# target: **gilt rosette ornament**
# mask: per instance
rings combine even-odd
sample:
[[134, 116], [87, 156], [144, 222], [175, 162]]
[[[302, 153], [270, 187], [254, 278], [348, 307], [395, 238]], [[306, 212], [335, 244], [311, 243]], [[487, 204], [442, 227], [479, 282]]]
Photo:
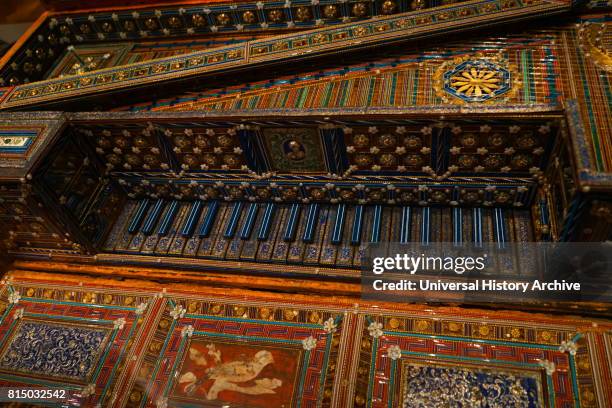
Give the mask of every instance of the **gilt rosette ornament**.
[[446, 103], [455, 103], [460, 104], [471, 103], [508, 102], [517, 92], [521, 84], [515, 67], [499, 57], [485, 57], [481, 55], [457, 58], [443, 63], [434, 74], [434, 87], [438, 96]]

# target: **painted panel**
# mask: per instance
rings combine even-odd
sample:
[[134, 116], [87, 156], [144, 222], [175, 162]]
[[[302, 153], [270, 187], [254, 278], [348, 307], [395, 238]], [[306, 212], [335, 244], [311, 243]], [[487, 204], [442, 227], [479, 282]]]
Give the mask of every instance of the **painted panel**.
[[46, 375], [54, 377], [82, 382], [86, 382], [91, 379], [92, 373], [100, 357], [100, 353], [105, 350], [111, 332], [111, 328], [101, 328], [64, 325], [66, 324], [51, 324], [23, 318], [11, 332], [7, 333], [11, 338], [0, 356], [0, 370], [7, 371], [14, 371], [38, 375]]
[[400, 387], [400, 406], [405, 407], [457, 406], [464, 407], [469, 407], [476, 403], [485, 406], [536, 408], [545, 406], [543, 390], [543, 378], [539, 372], [519, 371], [504, 368], [490, 369], [459, 364], [455, 365], [445, 365], [433, 362], [422, 362], [405, 360], [401, 362]]
[[360, 407], [392, 407], [473, 406], [472, 401], [486, 402], [490, 406], [551, 407], [605, 407], [610, 395], [609, 324], [599, 319], [596, 327], [591, 320], [511, 312], [396, 304], [393, 311], [383, 304], [354, 303], [351, 299], [277, 295], [270, 293], [236, 292], [207, 296], [201, 293], [215, 293], [215, 289], [182, 285], [180, 291], [142, 282], [114, 282], [62, 275], [62, 285], [43, 279], [60, 275], [36, 275], [31, 272], [11, 272], [28, 275], [5, 281], [0, 294], [0, 386], [38, 386], [67, 388], [82, 406], [125, 407], [217, 407], [225, 405], [253, 408], [318, 406], [331, 408]]
[[270, 406], [291, 407], [294, 400], [300, 374], [303, 350], [295, 345], [250, 342], [246, 344], [229, 340], [220, 340], [203, 336], [194, 336], [188, 345], [172, 395], [173, 400], [198, 403], [202, 406], [217, 406], [221, 403], [257, 408], [266, 408]]
[[271, 169], [275, 171], [297, 173], [322, 172], [326, 171], [323, 158], [323, 150], [321, 143], [320, 136], [316, 128], [267, 128], [262, 131], [267, 154]]

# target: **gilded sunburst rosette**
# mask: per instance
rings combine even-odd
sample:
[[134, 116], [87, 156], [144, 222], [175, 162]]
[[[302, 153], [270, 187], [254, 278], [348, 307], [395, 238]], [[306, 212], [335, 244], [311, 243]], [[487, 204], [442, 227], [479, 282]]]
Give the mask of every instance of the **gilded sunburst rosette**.
[[520, 85], [516, 68], [499, 57], [485, 57], [481, 55], [467, 57], [459, 57], [443, 63], [434, 74], [434, 88], [438, 96], [446, 103], [486, 103], [498, 101], [507, 102], [515, 95]]
[[608, 72], [612, 72], [612, 23], [608, 22], [596, 23], [592, 23], [587, 21], [579, 26], [578, 32], [579, 40], [579, 46], [588, 57], [590, 57], [599, 68]]

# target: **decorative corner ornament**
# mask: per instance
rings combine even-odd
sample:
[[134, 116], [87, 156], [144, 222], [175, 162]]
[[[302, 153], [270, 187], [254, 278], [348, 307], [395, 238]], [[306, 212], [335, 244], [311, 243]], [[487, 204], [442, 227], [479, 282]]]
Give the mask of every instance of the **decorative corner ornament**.
[[387, 350], [387, 355], [390, 359], [395, 360], [397, 360], [401, 358], [402, 353], [401, 348], [397, 345], [391, 345]]
[[138, 305], [135, 311], [136, 315], [140, 316], [141, 315], [145, 312], [148, 306], [148, 304], [144, 302]]
[[125, 318], [118, 318], [118, 319], [114, 321], [114, 329], [120, 330], [124, 327], [126, 322]]
[[193, 335], [194, 331], [194, 327], [191, 325], [190, 325], [183, 327], [183, 329], [181, 331], [181, 336], [182, 338], [186, 336], [190, 338]]
[[315, 348], [317, 344], [317, 340], [314, 337], [310, 336], [302, 340], [302, 345], [304, 350], [309, 351]]
[[170, 311], [170, 316], [175, 320], [179, 320], [177, 319], [183, 318], [186, 312], [186, 308], [185, 310], [181, 304], [177, 305]]
[[456, 58], [450, 61], [445, 62], [434, 72], [434, 89], [439, 97], [446, 103], [486, 103], [504, 94], [506, 99], [515, 95], [521, 84], [516, 68], [497, 56], [493, 57], [485, 57], [481, 55], [473, 57]]
[[568, 353], [573, 356], [576, 355], [578, 348], [577, 344], [573, 341], [571, 340], [567, 340], [569, 341], [563, 341], [559, 347], [559, 351], [563, 353], [567, 352]]
[[19, 292], [15, 291], [8, 295], [8, 302], [11, 304], [17, 304], [21, 298], [21, 296]]
[[382, 329], [383, 327], [382, 323], [376, 322], [371, 322], [368, 327], [368, 331], [371, 337], [375, 338], [375, 339], [380, 337], [384, 334]]
[[330, 317], [327, 321], [324, 322], [323, 328], [326, 333], [331, 334], [336, 332], [337, 330], [337, 325], [334, 319]]
[[23, 318], [24, 314], [24, 310], [25, 309], [21, 308], [17, 310], [16, 311], [13, 316], [13, 319], [16, 320]]
[[547, 360], [540, 360], [538, 365], [545, 369], [547, 375], [550, 376], [554, 374], [556, 370], [556, 366], [554, 362]]

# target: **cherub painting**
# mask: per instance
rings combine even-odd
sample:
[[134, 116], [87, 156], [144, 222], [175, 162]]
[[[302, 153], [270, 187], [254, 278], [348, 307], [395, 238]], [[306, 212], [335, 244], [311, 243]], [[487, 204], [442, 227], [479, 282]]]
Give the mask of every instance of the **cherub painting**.
[[181, 399], [197, 400], [205, 406], [217, 406], [220, 402], [238, 404], [242, 407], [256, 408], [283, 407], [292, 407], [292, 399], [300, 358], [300, 350], [288, 348], [213, 342], [214, 341], [193, 341], [186, 352], [184, 363], [178, 378], [174, 395]]
[[321, 138], [317, 128], [266, 128], [262, 130], [266, 151], [266, 155], [270, 162], [271, 168], [276, 171], [285, 172], [322, 172], [326, 170], [325, 160], [323, 154]]
[[283, 144], [283, 149], [286, 157], [290, 160], [295, 161], [299, 161], [304, 159], [306, 154], [303, 144], [296, 140], [290, 139], [292, 140], [286, 140]]

